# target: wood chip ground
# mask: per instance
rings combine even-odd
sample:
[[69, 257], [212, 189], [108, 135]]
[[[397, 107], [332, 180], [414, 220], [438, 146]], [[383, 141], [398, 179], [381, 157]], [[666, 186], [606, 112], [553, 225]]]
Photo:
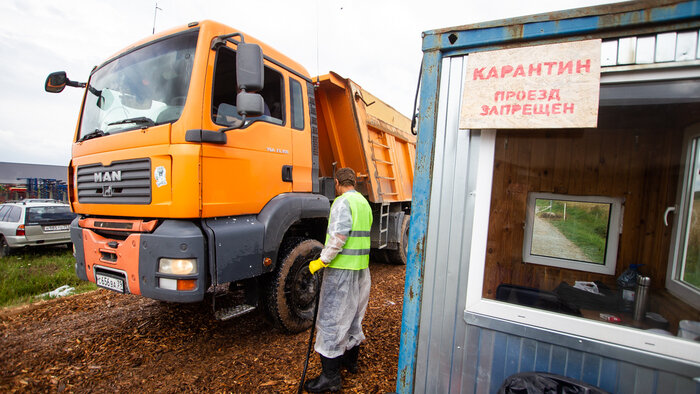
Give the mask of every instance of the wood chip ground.
[[[167, 304], [137, 296], [116, 294], [105, 289], [88, 293], [19, 307], [0, 310], [0, 392], [226, 392], [242, 393], [259, 392], [295, 393], [302, 371], [309, 335], [308, 331], [292, 335], [275, 330], [258, 311], [223, 322], [214, 319], [209, 308], [202, 304], [189, 305]], [[363, 345], [359, 361], [360, 371], [354, 375], [344, 372], [343, 393], [385, 393], [395, 391], [405, 267], [372, 263], [371, 267], [372, 287], [369, 306], [364, 325], [367, 340]], [[319, 357], [313, 354], [306, 377], [315, 377], [320, 371]]]

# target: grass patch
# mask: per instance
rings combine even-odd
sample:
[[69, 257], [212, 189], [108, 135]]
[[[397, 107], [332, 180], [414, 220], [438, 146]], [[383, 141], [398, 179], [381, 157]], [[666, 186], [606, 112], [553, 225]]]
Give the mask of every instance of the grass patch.
[[682, 280], [700, 289], [700, 245], [690, 243], [687, 250], [685, 263], [684, 272]]
[[697, 220], [700, 214], [700, 192], [696, 192], [694, 195], [694, 199], [691, 212], [689, 233], [687, 239], [687, 247], [685, 257], [683, 275], [682, 280], [700, 289], [700, 225]]
[[33, 247], [13, 251], [10, 255], [0, 259], [0, 307], [12, 306], [31, 302], [38, 299], [34, 296], [54, 290], [60, 286], [67, 285], [74, 287], [77, 293], [89, 291], [97, 288], [94, 284], [79, 280], [74, 271], [74, 258], [71, 250], [64, 247]]

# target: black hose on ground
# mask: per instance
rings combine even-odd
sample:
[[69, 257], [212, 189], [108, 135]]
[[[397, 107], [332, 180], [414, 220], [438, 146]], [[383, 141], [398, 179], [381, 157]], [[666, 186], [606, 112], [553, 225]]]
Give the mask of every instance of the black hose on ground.
[[315, 326], [317, 318], [319, 304], [320, 298], [320, 290], [323, 277], [321, 274], [318, 287], [319, 289], [318, 297], [315, 304], [312, 324], [311, 328], [307, 352], [303, 370], [297, 393], [302, 394], [303, 392], [303, 387], [305, 382], [305, 378], [311, 353], [312, 352], [314, 335], [315, 331]]

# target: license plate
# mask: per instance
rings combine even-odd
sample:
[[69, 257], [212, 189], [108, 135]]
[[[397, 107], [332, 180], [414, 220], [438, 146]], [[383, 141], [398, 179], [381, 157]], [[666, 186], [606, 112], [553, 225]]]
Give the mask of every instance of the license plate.
[[98, 274], [96, 274], [96, 284], [101, 287], [116, 291], [124, 294], [124, 281], [120, 279]]
[[43, 230], [49, 232], [56, 231], [65, 231], [69, 230], [69, 225], [56, 225], [52, 226], [44, 226]]

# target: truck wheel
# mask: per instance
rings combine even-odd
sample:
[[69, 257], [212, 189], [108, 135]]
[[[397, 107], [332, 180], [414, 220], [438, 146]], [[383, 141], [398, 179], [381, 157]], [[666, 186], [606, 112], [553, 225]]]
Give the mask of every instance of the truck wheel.
[[10, 249], [8, 244], [3, 236], [0, 236], [0, 257], [5, 257], [10, 253]]
[[312, 275], [308, 269], [309, 262], [318, 258], [323, 247], [321, 243], [315, 240], [304, 240], [295, 239], [285, 242], [280, 250], [280, 256], [277, 267], [271, 275], [266, 286], [265, 302], [268, 315], [276, 326], [286, 331], [294, 333], [304, 331], [312, 325], [314, 307], [320, 288], [320, 280], [319, 275]]
[[401, 265], [406, 265], [407, 261], [408, 243], [408, 235], [409, 231], [410, 215], [404, 215], [403, 220], [401, 226], [401, 238], [399, 242], [398, 248], [393, 250], [385, 250], [386, 256], [389, 262], [394, 264]]

